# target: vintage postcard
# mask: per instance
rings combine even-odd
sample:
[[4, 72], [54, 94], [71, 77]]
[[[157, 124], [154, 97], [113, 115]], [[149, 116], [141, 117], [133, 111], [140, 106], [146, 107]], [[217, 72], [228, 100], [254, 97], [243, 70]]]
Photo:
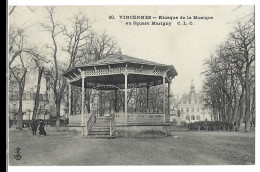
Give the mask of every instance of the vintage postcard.
[[58, 5], [54, 6], [34, 5], [8, 5], [8, 12], [8, 91], [8, 162], [8, 166], [119, 166], [168, 165], [172, 166], [187, 165], [255, 165], [255, 5], [249, 5], [102, 5]]

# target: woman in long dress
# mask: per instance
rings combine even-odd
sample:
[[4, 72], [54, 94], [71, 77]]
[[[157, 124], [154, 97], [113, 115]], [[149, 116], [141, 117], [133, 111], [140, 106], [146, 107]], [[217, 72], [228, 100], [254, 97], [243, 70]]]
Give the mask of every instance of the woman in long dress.
[[40, 123], [39, 130], [39, 134], [41, 135], [45, 135], [46, 137], [46, 132], [44, 128], [44, 124], [42, 120]]

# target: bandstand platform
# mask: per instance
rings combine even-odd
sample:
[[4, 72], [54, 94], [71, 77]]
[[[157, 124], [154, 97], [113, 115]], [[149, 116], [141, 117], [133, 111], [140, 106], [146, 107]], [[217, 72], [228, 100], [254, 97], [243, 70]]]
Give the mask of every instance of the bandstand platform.
[[[167, 101], [168, 110], [170, 106], [170, 85], [174, 77], [178, 75], [173, 65], [166, 65], [124, 55], [114, 55], [114, 56], [85, 64], [86, 65], [77, 66], [62, 75], [67, 78], [69, 85], [69, 130], [79, 134], [88, 138], [104, 138], [127, 137], [160, 137], [167, 136], [167, 128], [170, 124], [169, 115], [169, 109], [166, 114], [166, 101]], [[86, 113], [84, 102], [85, 102], [84, 93], [87, 88], [99, 90], [109, 90], [115, 92], [114, 103], [115, 105], [114, 112], [105, 117], [95, 113]], [[146, 104], [147, 108], [145, 112], [129, 112], [128, 107], [128, 102], [127, 98], [128, 94], [128, 89], [145, 87], [147, 96]], [[162, 111], [154, 111], [149, 108], [149, 88], [157, 85], [162, 85], [163, 89], [163, 107]], [[81, 96], [82, 100], [81, 107], [81, 114], [75, 115], [71, 114], [71, 85], [81, 87]], [[124, 90], [124, 109], [118, 110], [118, 90]], [[168, 90], [166, 90], [166, 84], [168, 84]], [[168, 95], [167, 100], [166, 99], [166, 95]]]

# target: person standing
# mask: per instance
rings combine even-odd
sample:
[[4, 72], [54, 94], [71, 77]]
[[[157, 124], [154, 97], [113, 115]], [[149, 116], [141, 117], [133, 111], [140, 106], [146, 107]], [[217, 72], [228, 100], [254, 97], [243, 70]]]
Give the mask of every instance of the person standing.
[[34, 118], [31, 123], [32, 134], [35, 135], [36, 135], [36, 133], [38, 126], [37, 122]]
[[40, 121], [39, 132], [40, 135], [45, 135], [46, 137], [46, 132], [44, 128], [44, 124], [43, 121]]

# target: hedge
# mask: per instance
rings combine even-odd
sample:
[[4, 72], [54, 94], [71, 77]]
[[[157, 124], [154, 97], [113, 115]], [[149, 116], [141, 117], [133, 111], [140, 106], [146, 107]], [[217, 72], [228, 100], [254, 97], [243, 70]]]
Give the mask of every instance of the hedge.
[[188, 125], [188, 129], [191, 130], [207, 130], [211, 131], [218, 130], [232, 130], [233, 128], [233, 124], [228, 122], [214, 121], [201, 121], [199, 122], [189, 123]]

